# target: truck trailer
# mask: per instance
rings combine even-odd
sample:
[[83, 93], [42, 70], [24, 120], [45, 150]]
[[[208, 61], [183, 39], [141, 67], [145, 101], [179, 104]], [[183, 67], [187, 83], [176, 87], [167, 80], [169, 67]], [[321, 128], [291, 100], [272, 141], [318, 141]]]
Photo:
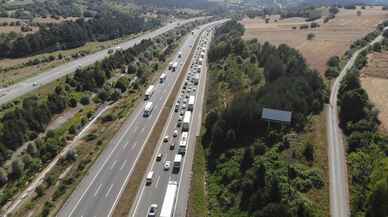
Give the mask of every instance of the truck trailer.
[[145, 94], [145, 98], [143, 99], [147, 100], [150, 99], [152, 95], [154, 92], [154, 85], [151, 85], [146, 89]]
[[167, 186], [166, 193], [164, 197], [160, 215], [160, 217], [173, 217], [173, 211], [176, 198], [177, 189], [178, 185], [176, 181], [169, 181]]
[[191, 111], [186, 111], [184, 115], [182, 127], [182, 131], [185, 132], [189, 131], [190, 122], [191, 118]]

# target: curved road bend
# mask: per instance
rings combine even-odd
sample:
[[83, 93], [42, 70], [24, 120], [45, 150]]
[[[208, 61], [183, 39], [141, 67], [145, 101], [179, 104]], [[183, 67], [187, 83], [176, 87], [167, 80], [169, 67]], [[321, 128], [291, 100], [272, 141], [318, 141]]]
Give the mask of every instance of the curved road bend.
[[[108, 48], [69, 62], [42, 73], [36, 76], [32, 77], [8, 87], [1, 90], [0, 93], [0, 105], [4, 104], [13, 100], [18, 97], [30, 92], [42, 85], [44, 85], [71, 73], [75, 71], [80, 64], [83, 67], [93, 64], [97, 61], [101, 60], [110, 54], [107, 53], [110, 48]], [[183, 24], [197, 20], [207, 18], [205, 17], [201, 17], [199, 18], [194, 18], [186, 20], [174, 22], [153, 31], [145, 33], [139, 36], [121, 44], [115, 45], [115, 47], [119, 46], [124, 49], [127, 49], [131, 47], [145, 39], [149, 39], [153, 38], [179, 26], [178, 24]], [[38, 83], [38, 85], [33, 85], [34, 83]]]
[[111, 216], [114, 209], [139, 157], [140, 157], [145, 144], [171, 92], [184, 65], [188, 58], [195, 40], [199, 35], [199, 31], [212, 24], [205, 24], [198, 30], [194, 30], [194, 34], [189, 34], [179, 50], [182, 54], [181, 58], [175, 57], [174, 59], [180, 63], [176, 72], [169, 72], [166, 80], [162, 83], [155, 83], [155, 91], [150, 100], [155, 105], [150, 117], [146, 118], [142, 116], [144, 104], [137, 105], [132, 113], [90, 169], [86, 175], [59, 212], [57, 217], [107, 217]]
[[[341, 82], [348, 71], [354, 64], [356, 59], [361, 52], [367, 48], [365, 47], [356, 51], [340, 73], [340, 74], [336, 79], [331, 89], [330, 102], [329, 106], [327, 106], [328, 111], [327, 116], [327, 133], [329, 145], [329, 152], [330, 190], [330, 207], [331, 217], [346, 217], [350, 216], [349, 199], [347, 172], [346, 155], [343, 140], [342, 133], [339, 127], [337, 102], [338, 98], [338, 92]], [[382, 40], [383, 38], [381, 34], [370, 43], [371, 45]]]

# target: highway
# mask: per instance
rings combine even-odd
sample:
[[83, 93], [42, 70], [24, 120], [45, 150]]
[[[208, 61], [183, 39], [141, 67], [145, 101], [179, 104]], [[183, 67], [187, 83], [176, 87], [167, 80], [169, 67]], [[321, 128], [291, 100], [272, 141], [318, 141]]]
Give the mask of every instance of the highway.
[[[130, 213], [129, 217], [147, 216], [148, 208], [153, 204], [157, 204], [159, 214], [163, 203], [164, 196], [166, 192], [167, 185], [169, 181], [176, 181], [178, 185], [176, 200], [173, 210], [174, 216], [178, 217], [182, 217], [186, 215], [186, 211], [191, 178], [191, 172], [194, 154], [194, 150], [196, 142], [196, 138], [199, 134], [201, 125], [201, 117], [205, 92], [207, 67], [206, 66], [206, 59], [204, 59], [199, 82], [197, 85], [191, 82], [189, 76], [193, 76], [193, 74], [185, 76], [188, 83], [184, 90], [184, 83], [181, 87], [181, 93], [174, 101], [181, 105], [179, 111], [172, 110], [170, 114], [167, 122], [159, 141], [157, 150], [154, 154], [153, 160], [150, 164], [146, 174], [150, 171], [154, 171], [154, 176], [151, 184], [146, 186], [146, 180], [144, 179], [133, 206]], [[176, 154], [178, 154], [178, 146], [181, 139], [181, 129], [177, 127], [178, 118], [181, 112], [186, 110], [182, 108], [182, 99], [193, 94], [196, 97], [189, 129], [188, 144], [186, 152], [184, 155], [179, 172], [173, 172], [171, 167], [167, 172], [163, 167], [165, 161], [173, 162]], [[209, 43], [204, 43], [205, 39], [209, 42], [213, 32], [209, 29], [205, 31], [200, 39], [200, 45], [196, 50], [191, 65], [199, 58], [202, 46], [208, 48]], [[156, 162], [156, 154], [162, 153], [162, 159]], [[170, 138], [166, 144], [162, 140], [166, 135]], [[175, 130], [178, 130], [178, 136], [174, 138], [173, 134]], [[171, 143], [176, 144], [172, 151], [170, 148]], [[191, 89], [196, 88], [195, 92]], [[187, 91], [190, 87], [191, 91]]]
[[59, 217], [102, 217], [111, 216], [116, 205], [132, 173], [137, 160], [140, 156], [147, 140], [160, 115], [169, 95], [170, 95], [184, 64], [188, 58], [195, 40], [199, 36], [199, 32], [208, 26], [214, 23], [203, 25], [192, 34], [188, 35], [179, 50], [183, 55], [179, 59], [177, 54], [173, 60], [179, 62], [176, 72], [168, 71], [166, 80], [163, 83], [155, 82], [155, 89], [154, 93], [149, 100], [153, 102], [153, 111], [149, 117], [143, 117], [144, 104], [142, 103], [136, 106], [134, 110], [97, 160], [67, 201], [57, 215]]
[[[367, 47], [365, 47], [356, 51], [337, 77], [331, 89], [330, 104], [327, 108], [327, 132], [329, 147], [328, 153], [329, 157], [330, 190], [330, 211], [332, 217], [346, 217], [350, 216], [348, 183], [346, 157], [345, 147], [343, 143], [343, 137], [340, 127], [339, 129], [338, 110], [337, 104], [338, 98], [338, 93], [341, 82], [346, 74], [353, 66], [358, 56]], [[379, 42], [384, 38], [380, 34], [376, 39], [371, 42], [370, 45]]]
[[[38, 75], [17, 83], [6, 88], [0, 90], [0, 105], [4, 104], [13, 100], [18, 97], [19, 97], [55, 80], [67, 75], [75, 71], [79, 66], [84, 67], [93, 64], [98, 61], [101, 60], [109, 55], [108, 51], [112, 48], [108, 48], [86, 56], [80, 58], [61, 65], [45, 72], [43, 72]], [[123, 49], [127, 49], [139, 43], [145, 39], [150, 39], [162, 34], [178, 26], [195, 20], [207, 18], [206, 17], [202, 17], [200, 18], [196, 18], [174, 22], [153, 31], [149, 32], [143, 34], [138, 37], [134, 38], [122, 43], [114, 46], [116, 47], [118, 46]]]

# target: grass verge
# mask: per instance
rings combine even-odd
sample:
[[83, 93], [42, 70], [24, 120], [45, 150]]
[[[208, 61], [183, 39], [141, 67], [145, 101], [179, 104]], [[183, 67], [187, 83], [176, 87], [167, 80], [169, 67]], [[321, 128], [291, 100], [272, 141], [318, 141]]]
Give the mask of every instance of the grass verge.
[[306, 135], [305, 139], [309, 142], [314, 145], [315, 154], [315, 158], [312, 166], [318, 168], [322, 172], [322, 176], [324, 185], [321, 189], [314, 189], [310, 191], [307, 195], [315, 204], [319, 204], [319, 209], [317, 209], [318, 215], [316, 216], [325, 217], [329, 217], [330, 215], [329, 187], [329, 176], [328, 153], [328, 146], [326, 126], [326, 114], [327, 110], [325, 109], [318, 115], [313, 117], [310, 129]]
[[207, 198], [206, 191], [206, 164], [205, 151], [202, 145], [201, 137], [197, 137], [197, 143], [195, 147], [194, 159], [193, 168], [193, 175], [192, 175], [190, 191], [188, 205], [187, 213], [186, 217], [203, 217], [207, 216], [208, 210]]

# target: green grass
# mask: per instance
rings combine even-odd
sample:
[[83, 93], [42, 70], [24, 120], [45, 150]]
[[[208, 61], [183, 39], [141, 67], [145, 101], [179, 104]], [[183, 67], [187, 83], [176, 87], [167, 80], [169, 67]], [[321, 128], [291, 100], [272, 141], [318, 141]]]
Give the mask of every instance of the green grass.
[[193, 174], [191, 184], [191, 191], [189, 198], [188, 213], [188, 217], [203, 217], [207, 216], [208, 210], [207, 198], [206, 193], [206, 188], [205, 184], [206, 180], [206, 165], [205, 152], [201, 143], [201, 139], [197, 137], [197, 143], [195, 149], [193, 168]]

